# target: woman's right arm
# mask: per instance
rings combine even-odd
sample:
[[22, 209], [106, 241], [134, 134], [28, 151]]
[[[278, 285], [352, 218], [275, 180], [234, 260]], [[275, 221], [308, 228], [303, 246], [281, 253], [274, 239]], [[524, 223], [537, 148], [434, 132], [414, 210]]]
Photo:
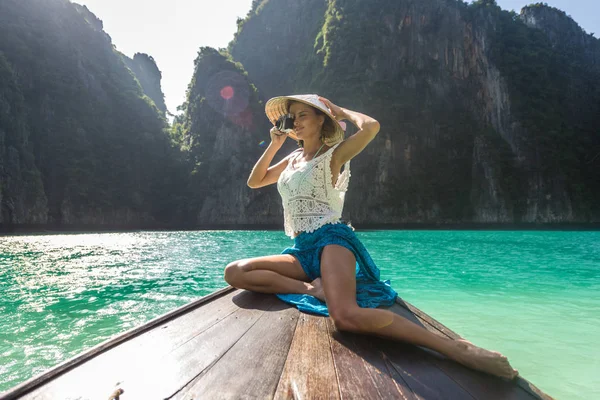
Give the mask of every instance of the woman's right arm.
[[276, 164], [270, 167], [269, 166], [278, 150], [279, 150], [287, 138], [287, 134], [279, 131], [274, 127], [270, 130], [271, 142], [263, 154], [253, 168], [247, 182], [248, 186], [254, 189], [266, 186], [277, 182], [280, 175], [287, 166], [290, 155], [287, 156]]

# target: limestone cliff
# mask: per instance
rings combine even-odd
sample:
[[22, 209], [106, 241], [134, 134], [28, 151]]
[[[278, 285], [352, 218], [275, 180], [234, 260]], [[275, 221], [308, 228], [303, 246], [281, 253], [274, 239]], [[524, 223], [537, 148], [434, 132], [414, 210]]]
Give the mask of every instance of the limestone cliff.
[[[352, 163], [352, 176], [344, 217], [358, 224], [499, 222], [600, 222], [600, 55], [600, 41], [585, 32], [562, 11], [538, 4], [524, 8], [521, 14], [502, 11], [493, 0], [477, 0], [471, 4], [450, 0], [254, 0], [248, 16], [238, 22], [238, 31], [226, 52], [201, 47], [182, 113], [168, 128], [160, 82], [161, 74], [151, 55], [137, 54], [130, 60], [117, 51], [99, 19], [86, 7], [63, 0], [4, 0], [0, 2], [0, 228], [30, 224], [65, 228], [81, 226], [132, 228], [154, 227], [195, 228], [208, 225], [281, 224], [282, 210], [275, 186], [251, 191], [245, 181], [269, 139], [269, 124], [263, 110], [265, 99], [280, 94], [317, 92], [346, 107], [367, 113], [380, 121], [382, 128], [377, 138]], [[278, 159], [295, 148], [291, 140], [279, 153]]]
[[184, 126], [184, 147], [189, 153], [195, 166], [191, 174], [190, 192], [192, 214], [197, 224], [275, 224], [280, 222], [281, 206], [277, 199], [275, 187], [271, 187], [258, 191], [251, 190], [246, 183], [251, 169], [265, 147], [265, 132], [269, 129], [256, 88], [248, 79], [242, 67], [214, 49], [202, 47], [195, 62], [195, 70], [185, 107], [186, 111], [181, 122]]
[[[166, 223], [178, 213], [173, 207], [179, 181], [173, 174], [180, 167], [177, 152], [171, 146], [165, 119], [145, 93], [104, 30], [102, 22], [85, 7], [63, 0], [2, 0], [0, 7], [0, 228], [28, 225], [68, 228], [79, 226], [107, 226], [128, 228]], [[137, 63], [157, 67], [149, 57], [139, 57]], [[155, 75], [160, 75], [157, 69], [146, 68]]]
[[522, 8], [520, 16], [521, 20], [530, 27], [542, 30], [547, 36], [553, 46], [562, 52], [567, 54], [579, 53], [583, 55], [586, 62], [595, 67], [600, 69], [600, 43], [593, 35], [584, 31], [571, 17], [567, 16], [565, 12], [553, 7], [549, 7], [538, 3]]
[[[493, 0], [481, 0], [472, 5], [449, 0], [393, 1], [306, 0], [261, 1], [241, 25], [229, 49], [235, 60], [240, 61], [265, 98], [292, 92], [319, 92], [343, 106], [375, 116], [383, 127], [375, 141], [353, 161], [353, 176], [345, 213], [347, 218], [358, 223], [440, 222], [579, 222], [600, 220], [598, 160], [594, 154], [600, 151], [598, 140], [599, 81], [593, 73], [578, 74], [577, 63], [587, 71], [592, 70], [599, 41], [586, 34], [569, 18], [551, 24], [559, 37], [569, 34], [581, 39], [580, 52], [570, 56], [554, 43], [551, 33], [538, 31], [544, 19], [534, 13], [551, 13], [545, 5], [525, 10], [521, 16], [501, 10]], [[580, 86], [587, 87], [574, 102], [571, 97]]]
[[32, 145], [29, 139], [30, 133], [25, 102], [19, 87], [17, 79], [12, 69], [0, 51], [0, 224], [10, 224], [26, 222], [37, 223], [46, 223], [46, 197], [44, 193], [40, 172], [34, 162]]
[[152, 99], [159, 110], [165, 115], [167, 111], [163, 93], [161, 87], [161, 83], [162, 75], [160, 70], [159, 70], [153, 57], [143, 53], [136, 53], [132, 59], [124, 55], [123, 57], [126, 64], [136, 76], [145, 94]]

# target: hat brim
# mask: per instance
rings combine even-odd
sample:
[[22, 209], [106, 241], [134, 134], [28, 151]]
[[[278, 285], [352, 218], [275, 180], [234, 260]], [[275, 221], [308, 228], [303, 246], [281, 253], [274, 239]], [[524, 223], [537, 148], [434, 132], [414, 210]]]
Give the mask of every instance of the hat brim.
[[[330, 112], [323, 102], [319, 101], [317, 95], [292, 95], [290, 96], [280, 96], [269, 99], [265, 106], [265, 112], [271, 123], [275, 126], [280, 117], [289, 113], [288, 105], [291, 101], [305, 104], [315, 108], [322, 112], [332, 120], [336, 129], [334, 134], [331, 138], [326, 138], [326, 142], [329, 146], [343, 141], [345, 136], [345, 132], [341, 125]], [[316, 99], [321, 104], [316, 104], [308, 100], [308, 98]], [[291, 134], [289, 136], [298, 141], [299, 140], [295, 135]]]

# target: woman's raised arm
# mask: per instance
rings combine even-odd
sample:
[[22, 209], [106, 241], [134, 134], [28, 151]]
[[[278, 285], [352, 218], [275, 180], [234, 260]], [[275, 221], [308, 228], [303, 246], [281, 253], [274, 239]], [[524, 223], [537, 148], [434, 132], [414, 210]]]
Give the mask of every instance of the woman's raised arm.
[[347, 119], [355, 125], [359, 130], [353, 135], [343, 141], [336, 149], [332, 156], [335, 164], [341, 166], [361, 152], [379, 132], [380, 126], [378, 122], [373, 118], [361, 113], [342, 108], [334, 104], [327, 99], [320, 97], [319, 99], [326, 105], [337, 120]]
[[288, 135], [280, 131], [275, 127], [273, 127], [270, 132], [271, 140], [270, 144], [254, 166], [248, 179], [247, 183], [249, 187], [254, 189], [266, 186], [277, 182], [280, 175], [287, 166], [290, 155], [287, 156], [275, 165], [271, 166], [270, 165], [275, 155], [284, 143]]

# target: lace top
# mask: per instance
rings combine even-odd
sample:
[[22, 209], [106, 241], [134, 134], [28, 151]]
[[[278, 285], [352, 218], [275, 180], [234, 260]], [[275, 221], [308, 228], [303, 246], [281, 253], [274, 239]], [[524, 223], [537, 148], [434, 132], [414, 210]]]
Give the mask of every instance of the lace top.
[[345, 194], [347, 190], [350, 176], [350, 163], [346, 162], [344, 170], [339, 176], [335, 185], [332, 184], [332, 175], [330, 163], [334, 149], [340, 144], [338, 143], [324, 153], [303, 164], [294, 166], [294, 160], [299, 154], [290, 158], [287, 166], [278, 179], [277, 187], [282, 199], [284, 211], [284, 227], [286, 235], [292, 237], [299, 232], [312, 232], [328, 223], [337, 223], [341, 218], [344, 202]]

